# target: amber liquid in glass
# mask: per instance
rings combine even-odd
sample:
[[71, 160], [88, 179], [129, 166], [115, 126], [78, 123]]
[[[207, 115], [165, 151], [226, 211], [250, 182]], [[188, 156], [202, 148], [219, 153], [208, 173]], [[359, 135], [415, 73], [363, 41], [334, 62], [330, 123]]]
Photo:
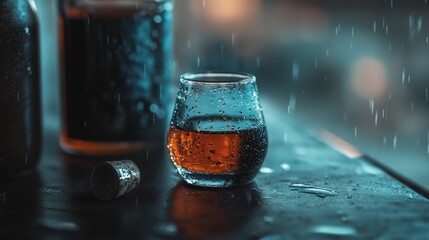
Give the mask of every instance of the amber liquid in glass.
[[173, 161], [176, 166], [189, 172], [194, 172], [208, 174], [232, 174], [258, 171], [265, 157], [267, 149], [267, 136], [265, 127], [258, 127], [242, 130], [222, 132], [200, 131], [189, 131], [173, 126], [169, 128], [168, 141], [168, 147]]

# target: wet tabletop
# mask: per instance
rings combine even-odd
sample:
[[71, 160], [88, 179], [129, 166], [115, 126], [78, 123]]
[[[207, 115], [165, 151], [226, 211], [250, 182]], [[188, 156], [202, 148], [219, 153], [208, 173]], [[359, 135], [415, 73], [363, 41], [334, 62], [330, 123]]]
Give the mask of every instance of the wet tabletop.
[[270, 141], [267, 158], [259, 174], [251, 184], [243, 187], [217, 190], [191, 187], [180, 181], [169, 159], [164, 146], [149, 149], [138, 157], [130, 157], [141, 168], [142, 180], [138, 190], [110, 202], [98, 201], [90, 192], [89, 181], [91, 169], [101, 160], [68, 156], [60, 151], [57, 141], [57, 131], [46, 132], [44, 153], [38, 171], [28, 177], [0, 182], [0, 239], [23, 237], [34, 239], [195, 239], [219, 238], [224, 239], [328, 239], [336, 238], [359, 239], [424, 239], [429, 237], [429, 201], [362, 158], [348, 158], [322, 142], [317, 132], [283, 118], [279, 123], [271, 123], [268, 128]]

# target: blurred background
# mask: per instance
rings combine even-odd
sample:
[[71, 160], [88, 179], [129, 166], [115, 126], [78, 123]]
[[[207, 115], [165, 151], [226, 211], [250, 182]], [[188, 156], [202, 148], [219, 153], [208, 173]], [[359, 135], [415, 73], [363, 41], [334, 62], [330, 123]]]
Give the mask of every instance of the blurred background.
[[[178, 77], [181, 73], [193, 71], [235, 71], [248, 72], [256, 75], [262, 104], [271, 138], [288, 142], [291, 137], [281, 126], [292, 121], [298, 122], [310, 129], [323, 129], [345, 140], [384, 166], [429, 191], [429, 5], [426, 0], [401, 1], [395, 0], [245, 0], [175, 0], [174, 37], [175, 60], [172, 64], [175, 70], [174, 84], [178, 83]], [[45, 134], [59, 129], [60, 103], [59, 59], [58, 48], [58, 0], [37, 0], [41, 26], [42, 70], [42, 85]]]

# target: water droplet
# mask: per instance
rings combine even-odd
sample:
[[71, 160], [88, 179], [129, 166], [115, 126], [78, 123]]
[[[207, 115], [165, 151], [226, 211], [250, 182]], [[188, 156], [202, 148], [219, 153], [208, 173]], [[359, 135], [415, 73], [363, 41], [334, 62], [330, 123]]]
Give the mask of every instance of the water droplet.
[[335, 196], [339, 194], [335, 192], [335, 191], [331, 189], [314, 186], [305, 184], [297, 183], [293, 183], [289, 185], [289, 186], [292, 191], [298, 191], [302, 193], [306, 193], [318, 195], [316, 196], [323, 198], [327, 196]]
[[265, 216], [264, 215], [263, 220], [265, 223], [270, 223], [274, 222], [274, 220], [272, 216]]
[[171, 223], [162, 223], [158, 225], [156, 229], [157, 229], [157, 231], [160, 235], [169, 236], [174, 236], [177, 232], [177, 228], [175, 224]]
[[282, 163], [280, 166], [283, 170], [288, 171], [291, 169], [290, 165], [286, 163]]
[[72, 222], [60, 221], [57, 219], [43, 219], [39, 221], [39, 225], [41, 226], [52, 230], [63, 231], [75, 232], [80, 230], [80, 228], [77, 224]]
[[355, 228], [347, 226], [342, 226], [324, 225], [320, 225], [318, 226], [314, 226], [311, 230], [313, 233], [330, 235], [345, 236], [351, 236], [356, 235], [357, 232]]
[[306, 155], [308, 151], [307, 148], [301, 147], [296, 147], [295, 146], [294, 151], [297, 155]]
[[65, 191], [61, 185], [61, 187], [59, 186], [45, 186], [40, 188], [40, 192], [48, 194], [54, 194], [61, 193]]
[[260, 173], [269, 174], [273, 172], [274, 172], [273, 169], [266, 167], [262, 167], [259, 171]]
[[268, 236], [264, 236], [260, 238], [258, 239], [260, 240], [284, 240], [285, 238], [280, 235], [266, 235]]
[[363, 174], [367, 174], [376, 176], [377, 175], [381, 175], [385, 173], [380, 169], [368, 163], [362, 162], [361, 161], [359, 168], [358, 166], [355, 170], [356, 173], [361, 175]]

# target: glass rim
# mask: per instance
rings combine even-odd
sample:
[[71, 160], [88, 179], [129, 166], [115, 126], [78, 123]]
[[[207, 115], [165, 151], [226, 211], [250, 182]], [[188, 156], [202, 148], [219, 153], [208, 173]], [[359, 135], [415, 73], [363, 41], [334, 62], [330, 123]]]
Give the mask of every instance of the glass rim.
[[[206, 85], [232, 85], [247, 84], [252, 83], [256, 81], [256, 77], [252, 74], [239, 72], [226, 72], [222, 71], [216, 72], [212, 72], [191, 72], [185, 73], [180, 76], [180, 81], [183, 83], [193, 84]], [[218, 80], [207, 80], [215, 78]], [[223, 81], [220, 79], [225, 79]]]

